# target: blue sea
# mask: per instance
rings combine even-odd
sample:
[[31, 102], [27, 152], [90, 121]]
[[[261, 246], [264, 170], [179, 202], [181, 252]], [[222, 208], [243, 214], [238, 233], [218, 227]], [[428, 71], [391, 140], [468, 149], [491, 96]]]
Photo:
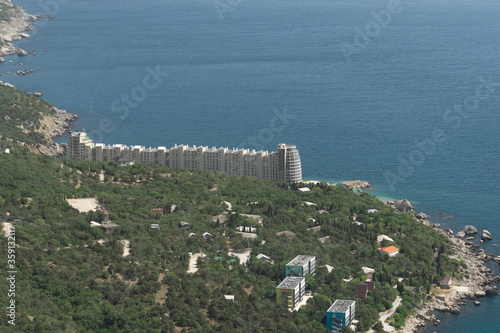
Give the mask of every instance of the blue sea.
[[[500, 154], [500, 2], [496, 0], [357, 0], [106, 0], [14, 0], [31, 13], [55, 16], [37, 22], [29, 38], [16, 44], [37, 54], [24, 57], [9, 57], [18, 67], [6, 62], [0, 65], [1, 80], [8, 81], [21, 90], [42, 92], [46, 100], [79, 116], [74, 129], [86, 129], [94, 141], [152, 146], [181, 144], [236, 147], [273, 150], [282, 142], [296, 145], [301, 153], [304, 179], [332, 182], [360, 179], [372, 182], [371, 193], [384, 198], [408, 198], [417, 209], [431, 215], [433, 221], [459, 231], [468, 223], [490, 231], [496, 239], [483, 246], [487, 252], [500, 256], [500, 247], [492, 247], [492, 243], [499, 242]], [[457, 316], [444, 315], [440, 327], [430, 327], [424, 332], [500, 332], [500, 322], [493, 314], [500, 313], [499, 297], [483, 299], [481, 307], [473, 307]], [[4, 74], [21, 68], [34, 69], [35, 73], [22, 77]]]

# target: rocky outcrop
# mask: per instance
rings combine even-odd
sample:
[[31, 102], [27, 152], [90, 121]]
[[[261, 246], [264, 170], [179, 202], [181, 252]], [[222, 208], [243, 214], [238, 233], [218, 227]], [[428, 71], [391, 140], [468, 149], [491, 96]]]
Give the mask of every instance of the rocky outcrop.
[[463, 232], [467, 235], [474, 234], [478, 232], [477, 228], [473, 227], [475, 226], [470, 225], [466, 225], [463, 230]]
[[445, 302], [435, 298], [425, 304], [422, 308], [418, 310], [417, 315], [407, 318], [405, 325], [402, 332], [417, 332], [419, 328], [429, 323], [439, 324], [434, 315], [428, 314], [434, 311], [439, 311], [447, 313], [458, 314], [460, 311], [460, 306], [466, 305], [467, 298], [474, 299], [478, 297], [482, 297], [499, 295], [497, 286], [492, 284], [500, 281], [500, 277], [493, 274], [492, 270], [486, 267], [485, 263], [493, 259], [500, 264], [500, 256], [494, 258], [493, 255], [486, 253], [484, 249], [477, 250], [479, 246], [474, 241], [474, 237], [470, 237], [464, 238], [467, 230], [471, 233], [478, 232], [473, 226], [469, 226], [462, 231], [457, 233], [456, 237], [446, 230], [434, 226], [434, 231], [448, 236], [453, 251], [460, 259], [463, 263], [462, 267], [455, 275], [464, 277], [454, 283], [458, 285], [469, 288], [469, 292], [461, 293], [453, 293], [450, 298]]
[[492, 235], [491, 234], [488, 230], [483, 230], [481, 237], [482, 240], [484, 241], [488, 241], [493, 239]]
[[402, 212], [410, 212], [414, 209], [411, 204], [407, 199], [403, 199], [403, 200], [396, 201], [394, 204], [395, 208]]
[[78, 118], [77, 115], [69, 113], [65, 110], [60, 109], [53, 107], [51, 110], [51, 114], [44, 117], [41, 121], [41, 125], [38, 131], [43, 134], [47, 137], [54, 138], [60, 137], [68, 131], [72, 122]]
[[333, 184], [333, 185], [342, 184], [346, 187], [352, 190], [353, 189], [358, 189], [367, 188], [371, 186], [371, 184], [367, 181], [357, 180], [353, 180], [355, 181], [345, 181], [338, 183]]
[[421, 212], [417, 214], [416, 213], [415, 217], [420, 220], [427, 220], [429, 219], [429, 215], [424, 214], [426, 213]]
[[37, 20], [36, 16], [25, 13], [20, 7], [14, 6], [7, 0], [0, 0], [0, 3], [4, 4], [9, 7], [3, 10], [9, 16], [9, 20], [0, 20], [0, 56], [16, 54], [16, 53], [23, 56], [28, 54], [23, 50], [11, 44], [12, 41], [19, 40], [23, 38], [27, 38], [30, 36], [24, 32], [30, 30], [31, 30], [31, 23]]
[[38, 147], [36, 152], [42, 155], [46, 155], [50, 156], [59, 157], [65, 156], [67, 153], [67, 145], [65, 142], [64, 144], [52, 143], [50, 146], [46, 147], [47, 146], [42, 146]]

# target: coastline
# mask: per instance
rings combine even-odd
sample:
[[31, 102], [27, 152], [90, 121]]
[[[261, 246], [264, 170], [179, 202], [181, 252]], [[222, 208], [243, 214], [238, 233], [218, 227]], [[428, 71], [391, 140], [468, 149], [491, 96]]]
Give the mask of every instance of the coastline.
[[41, 125], [38, 131], [45, 136], [50, 144], [48, 147], [43, 146], [37, 147], [32, 147], [32, 151], [43, 155], [47, 155], [57, 157], [61, 157], [67, 154], [67, 143], [56, 143], [51, 140], [57, 138], [69, 132], [72, 123], [78, 119], [78, 116], [65, 110], [54, 107], [51, 110], [51, 115], [44, 116], [40, 121]]
[[[422, 316], [429, 312], [429, 311], [433, 311], [437, 309], [434, 309], [441, 304], [440, 303], [438, 300], [434, 306], [434, 304], [430, 304], [434, 301], [430, 301], [424, 305], [426, 306], [425, 307], [429, 309], [425, 310], [423, 308], [422, 310]], [[415, 315], [413, 317], [409, 317], [407, 320], [407, 323], [405, 327], [406, 329], [406, 326], [409, 326], [410, 320], [411, 319], [414, 317], [417, 319], [416, 324], [418, 324], [421, 319], [417, 318], [416, 318], [420, 313], [421, 312], [419, 309], [419, 312]], [[454, 238], [453, 235], [450, 239], [450, 243], [452, 238]], [[471, 252], [475, 253], [475, 249]], [[409, 331], [403, 330], [405, 331], [403, 332], [411, 332]], [[432, 318], [431, 318], [426, 321], [432, 320]], [[457, 300], [457, 302], [459, 301], [461, 300]], [[437, 229], [436, 232], [438, 232]]]
[[20, 56], [25, 56], [28, 54], [26, 51], [11, 44], [12, 41], [20, 40], [24, 38], [28, 38], [31, 36], [25, 32], [30, 31], [32, 23], [38, 20], [38, 16], [26, 13], [21, 7], [12, 5], [10, 0], [0, 0], [0, 5], [3, 5], [9, 8], [9, 12], [13, 15], [9, 21], [4, 20], [0, 21], [0, 62], [4, 61], [3, 57], [6, 56], [16, 54]]
[[[40, 144], [30, 144], [17, 140], [16, 137], [5, 137], [0, 133], [0, 139], [13, 143], [17, 146], [27, 146], [32, 152], [44, 155], [59, 157], [66, 155], [67, 147], [67, 143], [56, 143], [51, 140], [60, 137], [69, 131], [73, 122], [78, 119], [78, 116], [67, 111], [48, 104], [45, 110], [41, 111], [37, 114], [38, 124], [32, 121], [24, 121], [17, 127], [25, 133], [36, 132], [44, 136], [47, 143], [46, 145]], [[11, 84], [0, 81], [0, 85], [7, 87], [15, 91], [19, 94], [25, 94], [17, 89]], [[12, 117], [15, 121], [14, 114], [5, 115], [6, 121], [10, 121]], [[37, 99], [39, 97], [29, 96], [25, 98]]]
[[[464, 236], [459, 234], [457, 237], [451, 229], [442, 229], [439, 223], [430, 223], [429, 216], [423, 213], [413, 214], [416, 222], [431, 227], [438, 233], [443, 235], [449, 239], [453, 252], [463, 263], [462, 268], [457, 272], [463, 277], [455, 282], [451, 289], [436, 289], [431, 292], [428, 301], [412, 315], [406, 318], [404, 326], [399, 329], [398, 332], [407, 333], [415, 333], [433, 323], [437, 327], [440, 323], [434, 313], [439, 312], [454, 314], [459, 314], [462, 309], [467, 303], [467, 299], [476, 299], [488, 296], [498, 296], [497, 287], [491, 285], [500, 281], [500, 276], [495, 275], [490, 268], [486, 267], [486, 263], [494, 260], [499, 265], [500, 260], [492, 255], [485, 252], [478, 244], [474, 243], [478, 233]], [[402, 204], [406, 206], [412, 213], [414, 209], [407, 200], [402, 200], [395, 202], [390, 202], [384, 201], [385, 204], [396, 207]], [[442, 294], [438, 291], [444, 291]]]

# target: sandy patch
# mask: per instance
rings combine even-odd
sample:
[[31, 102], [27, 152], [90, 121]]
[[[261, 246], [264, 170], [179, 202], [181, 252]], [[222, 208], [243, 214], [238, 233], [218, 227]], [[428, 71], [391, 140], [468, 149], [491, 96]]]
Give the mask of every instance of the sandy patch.
[[223, 201], [223, 203], [227, 206], [229, 211], [232, 211], [232, 205], [231, 203], [227, 201]]
[[335, 268], [332, 266], [328, 265], [324, 265], [324, 267], [326, 267], [328, 271], [328, 273], [332, 273], [330, 272]]
[[99, 206], [98, 201], [94, 198], [84, 198], [80, 199], [67, 199], [67, 201], [72, 207], [76, 208], [80, 212], [85, 213], [91, 211], [96, 211]]
[[202, 253], [196, 253], [190, 257], [189, 265], [189, 269], [188, 269], [187, 273], [194, 273], [198, 271], [197, 263], [197, 259], [201, 257], [202, 255]]
[[3, 232], [7, 237], [8, 233], [9, 227], [13, 227], [13, 224], [9, 222], [3, 222], [2, 229]]
[[228, 252], [229, 257], [230, 256], [234, 256], [238, 258], [239, 258], [240, 264], [245, 265], [246, 265], [249, 260], [252, 249], [250, 248], [248, 249], [247, 249], [243, 252], [231, 252], [233, 251]]
[[130, 241], [128, 240], [121, 240], [120, 242], [122, 243], [124, 247], [123, 252], [123, 257], [126, 257], [130, 255]]

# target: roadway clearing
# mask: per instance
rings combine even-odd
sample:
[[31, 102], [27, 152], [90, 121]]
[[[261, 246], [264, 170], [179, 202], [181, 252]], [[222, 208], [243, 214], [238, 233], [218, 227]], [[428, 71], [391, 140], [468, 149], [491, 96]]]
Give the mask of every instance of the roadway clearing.
[[[395, 327], [385, 322], [390, 317], [395, 313], [397, 308], [401, 303], [402, 299], [401, 296], [397, 296], [396, 300], [394, 301], [392, 306], [391, 309], [387, 310], [384, 312], [379, 313], [380, 319], [379, 319], [383, 325], [383, 328], [385, 332], [393, 332], [395, 331]], [[369, 329], [368, 333], [373, 333], [373, 329]]]

